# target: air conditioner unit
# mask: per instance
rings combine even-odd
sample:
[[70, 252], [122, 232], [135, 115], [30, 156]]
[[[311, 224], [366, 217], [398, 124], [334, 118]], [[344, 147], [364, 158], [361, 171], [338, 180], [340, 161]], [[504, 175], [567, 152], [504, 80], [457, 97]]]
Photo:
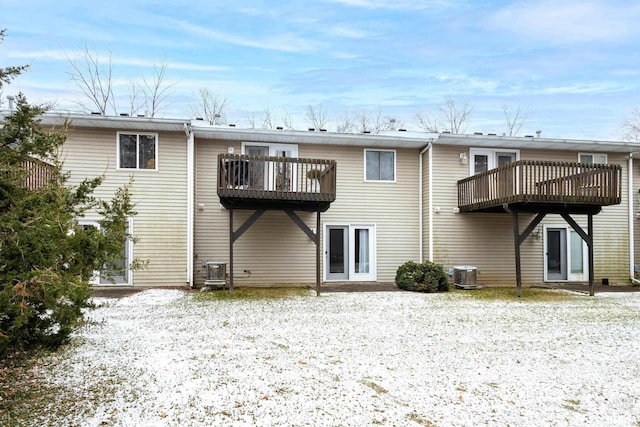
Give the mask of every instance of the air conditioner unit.
[[477, 268], [474, 266], [454, 266], [453, 268], [454, 272], [453, 276], [455, 288], [468, 289], [477, 289], [482, 287], [477, 284]]
[[214, 262], [209, 261], [205, 261], [204, 265], [206, 268], [206, 279], [204, 283], [206, 287], [218, 287], [220, 286], [224, 288], [226, 285], [226, 263]]

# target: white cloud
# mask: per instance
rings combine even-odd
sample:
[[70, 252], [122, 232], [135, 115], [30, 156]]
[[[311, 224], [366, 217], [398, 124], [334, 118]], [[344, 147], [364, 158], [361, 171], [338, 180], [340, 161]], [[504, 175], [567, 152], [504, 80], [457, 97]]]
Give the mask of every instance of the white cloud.
[[[190, 71], [229, 71], [230, 67], [219, 66], [182, 62], [156, 61], [149, 59], [145, 59], [122, 56], [111, 56], [111, 63], [114, 65], [121, 65], [145, 68], [152, 68], [166, 63], [167, 69]], [[85, 50], [69, 50], [53, 49], [49, 50], [21, 51], [11, 51], [6, 56], [14, 58], [32, 60], [38, 59], [60, 61], [66, 61], [71, 60], [75, 61], [83, 59], [86, 54]], [[99, 62], [106, 65], [109, 61], [109, 55], [104, 53], [98, 53], [89, 49], [90, 54], [94, 55], [98, 58]]]
[[637, 22], [640, 18], [640, 5], [617, 2], [589, 1], [570, 1], [543, 0], [539, 1], [522, 1], [514, 3], [494, 13], [489, 19], [489, 24], [496, 27], [518, 34], [522, 37], [548, 41], [557, 44], [580, 42], [609, 41], [618, 41], [637, 37], [639, 33]]
[[179, 20], [181, 21], [175, 21], [175, 25], [184, 31], [221, 42], [236, 45], [261, 49], [289, 52], [305, 52], [313, 50], [318, 47], [316, 42], [304, 39], [297, 35], [290, 33], [286, 33], [280, 34], [274, 37], [262, 37], [257, 36], [251, 39], [210, 29], [196, 25], [190, 22]]
[[420, 10], [432, 7], [443, 6], [449, 6], [450, 2], [445, 0], [426, 1], [404, 0], [397, 0], [393, 1], [385, 0], [329, 0], [329, 1], [352, 7], [359, 7], [371, 9], [381, 9], [404, 10]]

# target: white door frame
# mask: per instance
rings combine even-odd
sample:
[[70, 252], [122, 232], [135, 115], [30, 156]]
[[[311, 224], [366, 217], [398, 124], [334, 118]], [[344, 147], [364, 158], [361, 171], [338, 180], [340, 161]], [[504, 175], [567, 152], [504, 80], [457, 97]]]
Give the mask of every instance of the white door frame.
[[[368, 223], [327, 222], [323, 224], [323, 246], [324, 258], [323, 281], [327, 282], [336, 281], [377, 281], [377, 248], [376, 225]], [[345, 255], [348, 256], [347, 264], [348, 270], [348, 277], [341, 279], [333, 279], [327, 278], [329, 261], [328, 259], [329, 253], [329, 227], [344, 227], [348, 230], [346, 234], [348, 251]], [[357, 257], [355, 245], [355, 231], [362, 229], [368, 230], [369, 248], [368, 254], [369, 258], [368, 273], [359, 273], [355, 271]]]
[[[588, 265], [588, 248], [586, 242], [580, 238], [579, 234], [569, 225], [550, 225], [543, 225], [543, 262], [544, 282], [549, 281], [553, 282], [562, 281], [585, 281], [589, 280]], [[564, 260], [560, 260], [566, 265], [566, 278], [560, 279], [548, 278], [548, 239], [547, 234], [549, 229], [554, 230], [564, 230]], [[571, 240], [576, 236], [580, 239], [582, 246], [582, 272], [572, 272], [571, 263], [572, 256], [571, 251]]]

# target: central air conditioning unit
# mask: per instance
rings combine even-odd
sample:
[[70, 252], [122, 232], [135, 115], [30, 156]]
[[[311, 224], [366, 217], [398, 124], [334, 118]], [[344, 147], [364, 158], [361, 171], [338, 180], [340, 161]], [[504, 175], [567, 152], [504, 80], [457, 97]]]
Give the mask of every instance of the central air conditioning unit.
[[466, 289], [478, 289], [482, 287], [477, 284], [477, 268], [474, 266], [454, 266], [453, 268], [454, 272], [453, 276], [455, 288]]
[[226, 263], [214, 262], [209, 261], [205, 261], [204, 266], [206, 269], [206, 279], [204, 283], [205, 287], [220, 287], [224, 288], [226, 285]]

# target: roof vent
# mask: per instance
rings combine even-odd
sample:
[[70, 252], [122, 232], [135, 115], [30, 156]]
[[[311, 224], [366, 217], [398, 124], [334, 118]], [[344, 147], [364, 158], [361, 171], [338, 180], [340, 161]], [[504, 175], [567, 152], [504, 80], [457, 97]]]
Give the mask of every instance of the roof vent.
[[328, 129], [320, 128], [320, 132], [326, 132], [327, 130]]
[[124, 117], [128, 117], [130, 115], [127, 113], [120, 113], [120, 116]]
[[282, 126], [278, 126], [277, 125], [276, 130], [283, 130], [283, 127]]
[[445, 134], [449, 134], [452, 132], [448, 131], [443, 131], [440, 133]]
[[531, 135], [526, 135], [523, 137], [528, 138], [532, 138], [535, 136]]
[[400, 132], [404, 132], [408, 131], [404, 128], [401, 128], [397, 130]]
[[229, 127], [236, 127], [236, 125], [234, 124], [229, 124]]
[[491, 136], [497, 136], [497, 134], [495, 133], [489, 133], [486, 135]]
[[196, 120], [201, 121], [205, 120], [201, 117], [196, 117], [195, 121]]
[[91, 112], [91, 115], [101, 115], [101, 113], [99, 112]]
[[365, 130], [361, 133], [365, 134], [369, 134], [372, 133], [368, 130]]
[[308, 127], [308, 131], [315, 131], [315, 128], [310, 127], [309, 129]]
[[535, 132], [537, 137], [540, 138], [542, 131], [540, 130], [536, 130]]
[[146, 117], [142, 114], [138, 114], [137, 117], [141, 118]]
[[481, 132], [474, 132], [474, 135], [483, 135], [483, 133]]

